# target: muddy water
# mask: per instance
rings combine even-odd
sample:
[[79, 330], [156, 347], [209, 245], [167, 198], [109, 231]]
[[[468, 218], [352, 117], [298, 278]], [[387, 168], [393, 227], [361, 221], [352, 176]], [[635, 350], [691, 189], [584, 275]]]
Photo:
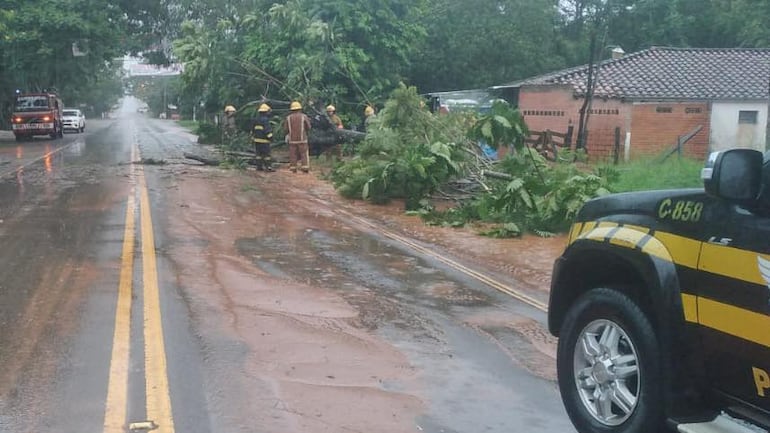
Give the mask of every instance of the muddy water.
[[[227, 171], [187, 164], [182, 153], [201, 150], [168, 122], [144, 118], [129, 109], [126, 117], [105, 123], [103, 133], [69, 136], [59, 144], [73, 144], [29, 167], [23, 164], [44, 155], [46, 143], [22, 149], [40, 152], [20, 157], [1, 182], [0, 233], [5, 242], [0, 319], [6, 326], [1, 334], [0, 431], [101, 431], [116, 312], [116, 291], [121, 261], [132, 150], [137, 144], [145, 161], [155, 160], [165, 165], [144, 164], [152, 210], [170, 389], [177, 432], [498, 432], [525, 431], [549, 433], [571, 431], [555, 389], [553, 367], [554, 340], [544, 331], [544, 312], [517, 301], [437, 258], [446, 255], [540, 301], [546, 300], [550, 265], [561, 246], [560, 240], [496, 240], [477, 237], [472, 231], [426, 227], [416, 218], [403, 216], [397, 203], [382, 208], [339, 198], [330, 186], [313, 175]], [[132, 312], [127, 418], [132, 422], [145, 419], [145, 386], [142, 295], [139, 289], [144, 264], [137, 261], [135, 303]], [[11, 148], [0, 150], [0, 160], [10, 156]]]
[[[475, 238], [472, 232], [446, 232], [406, 220], [393, 208], [365, 208], [359, 203], [339, 199], [327, 185], [311, 175], [295, 175], [285, 172], [236, 174], [215, 169], [159, 167], [161, 177], [170, 181], [165, 187], [169, 244], [166, 249], [201, 339], [207, 364], [217, 367], [205, 376], [206, 387], [217, 390], [208, 397], [213, 423], [228, 431], [405, 431], [513, 431], [524, 422], [533, 431], [570, 431], [563, 413], [553, 382], [554, 342], [543, 328], [541, 313], [354, 223], [339, 211], [352, 212], [451, 254], [454, 248], [467, 264], [483, 265], [544, 298], [550, 264], [563, 240], [546, 240], [555, 252], [539, 246], [540, 239], [504, 241]], [[247, 413], [260, 428], [242, 425]], [[223, 393], [241, 395], [238, 404], [228, 400]]]

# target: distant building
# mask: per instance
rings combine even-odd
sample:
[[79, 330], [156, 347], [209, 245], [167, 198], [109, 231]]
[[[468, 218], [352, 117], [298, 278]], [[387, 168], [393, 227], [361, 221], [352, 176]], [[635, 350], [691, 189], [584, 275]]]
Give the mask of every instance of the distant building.
[[[594, 75], [598, 76], [591, 104], [587, 148], [590, 156], [604, 157], [612, 155], [617, 127], [621, 138], [621, 158], [657, 154], [673, 147], [679, 138], [702, 127], [683, 148], [686, 155], [703, 158], [711, 151], [737, 147], [765, 150], [770, 76], [770, 49], [701, 49], [655, 47], [625, 56], [616, 55], [595, 65]], [[564, 133], [572, 124], [577, 135], [580, 113], [587, 91], [588, 66], [584, 65], [491, 88], [518, 106], [531, 130], [551, 130]]]
[[494, 99], [489, 90], [483, 89], [474, 89], [472, 90], [465, 90], [438, 92], [434, 92], [424, 95], [430, 102], [430, 108], [432, 112], [441, 113], [464, 110], [483, 112], [490, 108]]
[[181, 75], [184, 69], [182, 64], [177, 63], [173, 63], [167, 66], [155, 65], [133, 61], [128, 62], [124, 62], [124, 68], [126, 69], [126, 73], [128, 77], [148, 76], [152, 77], [175, 76]]

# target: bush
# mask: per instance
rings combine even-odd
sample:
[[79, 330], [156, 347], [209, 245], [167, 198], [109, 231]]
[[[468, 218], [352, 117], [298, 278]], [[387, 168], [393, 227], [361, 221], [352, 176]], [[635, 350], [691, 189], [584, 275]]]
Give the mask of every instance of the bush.
[[209, 123], [199, 123], [196, 133], [198, 136], [198, 142], [202, 144], [219, 144], [221, 140], [220, 128], [216, 125]]
[[581, 206], [589, 199], [609, 193], [605, 178], [594, 173], [583, 173], [573, 164], [566, 163], [554, 164], [548, 162], [534, 150], [525, 147], [522, 151], [510, 154], [499, 163], [499, 170], [512, 176], [510, 180], [490, 182], [490, 191], [481, 194], [455, 208], [442, 212], [428, 212], [422, 217], [430, 224], [437, 224], [457, 227], [475, 221], [497, 225], [485, 230], [480, 234], [497, 237], [519, 236], [527, 230], [542, 236], [547, 236], [567, 229]]
[[434, 115], [426, 110], [415, 88], [401, 85], [393, 94], [378, 117], [370, 124], [366, 137], [359, 147], [357, 155], [336, 167], [330, 176], [339, 193], [347, 197], [356, 197], [382, 204], [393, 198], [405, 198], [407, 210], [420, 208], [420, 202], [448, 179], [462, 170], [463, 151], [457, 141], [463, 140], [464, 132], [449, 125], [458, 124], [448, 117]]
[[[566, 229], [583, 203], [591, 198], [608, 193], [606, 178], [595, 173], [583, 173], [572, 163], [549, 163], [535, 151], [523, 145], [527, 127], [517, 110], [502, 102], [495, 103], [492, 111], [474, 122], [475, 118], [466, 114], [434, 115], [426, 110], [416, 90], [403, 86], [395, 91], [382, 112], [372, 123], [354, 158], [337, 166], [330, 176], [339, 193], [347, 197], [360, 198], [381, 204], [392, 198], [405, 198], [407, 210], [416, 210], [428, 223], [457, 227], [473, 221], [482, 222], [486, 227], [482, 234], [499, 237], [519, 236], [527, 230], [543, 236]], [[489, 189], [454, 208], [441, 212], [430, 210], [426, 199], [453, 178], [466, 172], [466, 155], [476, 156], [472, 140], [483, 139], [497, 146], [510, 146], [513, 151], [494, 168], [510, 175], [510, 180], [484, 180]]]

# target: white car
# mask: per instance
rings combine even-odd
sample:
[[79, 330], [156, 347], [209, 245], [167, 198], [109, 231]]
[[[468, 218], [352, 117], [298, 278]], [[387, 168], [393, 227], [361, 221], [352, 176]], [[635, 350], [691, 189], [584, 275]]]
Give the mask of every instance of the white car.
[[62, 116], [63, 130], [74, 130], [78, 132], [83, 132], [85, 129], [85, 117], [82, 112], [78, 109], [63, 109]]

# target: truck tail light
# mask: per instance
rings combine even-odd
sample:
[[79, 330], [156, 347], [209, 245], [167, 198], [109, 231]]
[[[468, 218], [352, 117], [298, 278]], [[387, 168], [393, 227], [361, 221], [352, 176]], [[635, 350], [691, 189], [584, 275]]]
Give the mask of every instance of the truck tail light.
[[44, 122], [49, 122], [51, 119], [51, 117], [49, 116], [44, 116], [43, 119]]
[[22, 118], [20, 117], [13, 117], [12, 120], [13, 123], [22, 123]]

